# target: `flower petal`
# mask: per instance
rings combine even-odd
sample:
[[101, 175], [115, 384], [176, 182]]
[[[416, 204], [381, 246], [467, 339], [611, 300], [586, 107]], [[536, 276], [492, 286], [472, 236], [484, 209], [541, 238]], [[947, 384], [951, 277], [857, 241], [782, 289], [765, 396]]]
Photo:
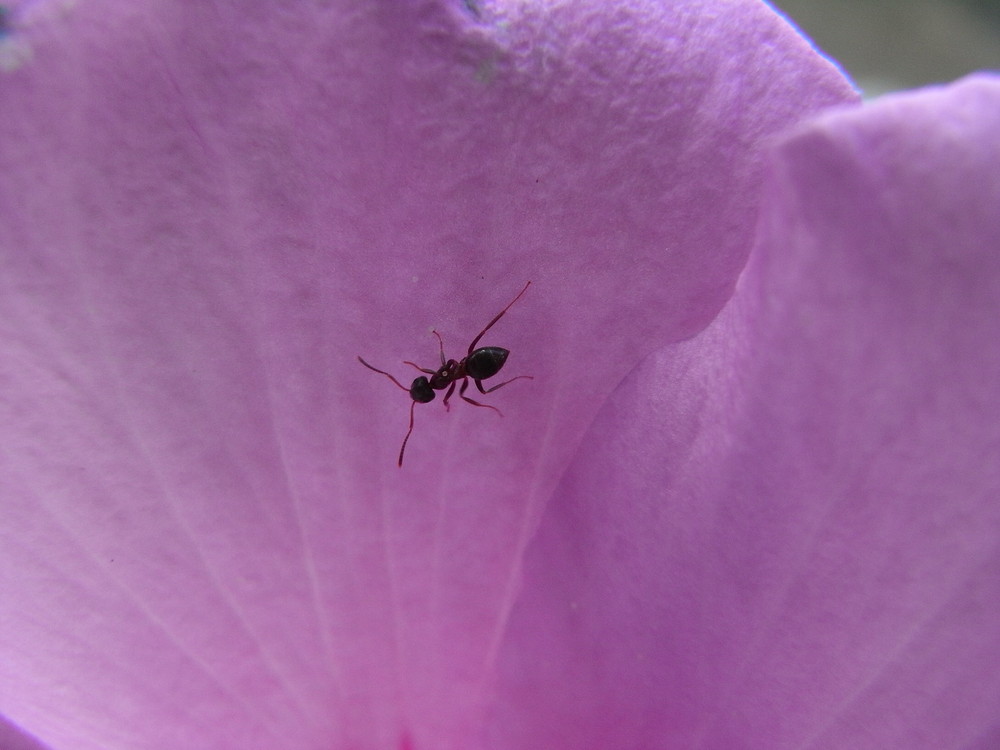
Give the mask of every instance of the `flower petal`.
[[[826, 106], [855, 98], [844, 79], [762, 3], [749, 2], [444, 3], [224, 4], [94, 0], [9, 32], [31, 38], [33, 56], [3, 78], [0, 317], [3, 465], [0, 471], [0, 628], [4, 662], [2, 711], [57, 747], [151, 747], [468, 747], [518, 581], [520, 558], [545, 501], [600, 403], [644, 353], [703, 328], [727, 299], [752, 241], [762, 145], [773, 133]], [[398, 360], [436, 363], [435, 325], [453, 357], [530, 278], [534, 286], [484, 340], [513, 351], [505, 373], [535, 375], [492, 396], [506, 420], [466, 404], [420, 406], [403, 472], [392, 465], [407, 422], [408, 395], [357, 362], [357, 354], [403, 379], [415, 374]]]
[[995, 745], [1000, 704], [1000, 469], [996, 459], [1000, 440], [1000, 211], [1000, 78], [978, 77], [945, 89], [891, 97], [860, 110], [823, 116], [784, 143], [775, 155], [758, 243], [732, 302], [710, 328], [692, 340], [663, 350], [642, 364], [603, 409], [545, 517], [528, 557], [525, 587], [500, 662], [503, 675], [492, 747], [600, 748], [903, 749], [977, 748]]
[[48, 750], [48, 748], [0, 715], [0, 747], [4, 750]]

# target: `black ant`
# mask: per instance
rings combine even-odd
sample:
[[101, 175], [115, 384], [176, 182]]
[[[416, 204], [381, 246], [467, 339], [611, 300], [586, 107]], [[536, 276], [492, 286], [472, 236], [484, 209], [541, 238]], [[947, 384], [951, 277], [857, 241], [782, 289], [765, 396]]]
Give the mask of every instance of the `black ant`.
[[390, 374], [374, 367], [358, 355], [358, 360], [369, 369], [386, 376], [401, 389], [408, 392], [411, 399], [409, 428], [403, 441], [398, 459], [398, 467], [402, 466], [404, 452], [414, 424], [414, 407], [416, 403], [427, 403], [435, 399], [434, 391], [448, 389], [443, 401], [445, 408], [450, 411], [449, 399], [453, 395], [458, 381], [463, 381], [459, 391], [460, 398], [476, 406], [492, 409], [502, 416], [500, 410], [493, 406], [475, 401], [465, 395], [471, 377], [480, 393], [486, 395], [518, 379], [533, 379], [532, 376], [518, 376], [485, 390], [480, 382], [497, 374], [502, 369], [510, 351], [500, 347], [482, 347], [477, 349], [476, 345], [485, 334], [527, 290], [531, 283], [529, 280], [519, 294], [499, 313], [491, 320], [469, 345], [467, 355], [459, 361], [445, 358], [442, 336], [435, 330], [431, 331], [439, 340], [441, 366], [436, 370], [422, 368], [410, 361], [403, 362], [426, 374], [416, 377], [408, 389]]

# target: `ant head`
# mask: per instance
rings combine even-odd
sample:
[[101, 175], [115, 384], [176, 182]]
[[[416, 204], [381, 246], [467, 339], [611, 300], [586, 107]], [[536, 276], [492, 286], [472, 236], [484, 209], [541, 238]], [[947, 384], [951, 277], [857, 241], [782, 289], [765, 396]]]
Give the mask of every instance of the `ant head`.
[[425, 376], [421, 376], [414, 379], [409, 390], [409, 393], [414, 402], [425, 403], [434, 400], [435, 394], [428, 380]]

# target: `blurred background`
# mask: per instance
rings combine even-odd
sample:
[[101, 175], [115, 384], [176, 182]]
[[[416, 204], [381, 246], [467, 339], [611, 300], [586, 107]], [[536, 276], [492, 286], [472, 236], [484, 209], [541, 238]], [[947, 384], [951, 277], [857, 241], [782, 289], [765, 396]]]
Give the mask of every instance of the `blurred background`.
[[771, 0], [771, 4], [790, 19], [828, 56], [837, 61], [868, 98], [890, 91], [952, 81], [976, 70], [1000, 71], [1000, 0]]

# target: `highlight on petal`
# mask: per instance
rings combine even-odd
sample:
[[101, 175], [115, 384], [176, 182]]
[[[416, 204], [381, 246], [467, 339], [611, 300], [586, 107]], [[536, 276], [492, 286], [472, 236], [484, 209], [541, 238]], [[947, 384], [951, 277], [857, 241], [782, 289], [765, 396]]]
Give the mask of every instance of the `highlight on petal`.
[[38, 40], [50, 35], [76, 4], [76, 0], [15, 0], [0, 4], [0, 75], [16, 70], [28, 64], [32, 59], [34, 52], [33, 40]]
[[1000, 211], [1000, 79], [981, 75], [949, 87], [890, 97], [862, 109], [823, 116], [787, 139], [774, 154], [757, 243], [731, 303], [708, 329], [688, 342], [665, 348], [639, 366], [604, 407], [553, 499], [527, 557], [525, 581], [499, 661], [501, 676], [489, 747], [622, 748], [929, 750], [988, 747], [997, 738], [1000, 699], [1000, 469], [996, 460], [1000, 437]]
[[[476, 3], [434, 1], [299, 4], [88, 0], [36, 39], [31, 61], [1, 76], [5, 114], [0, 123], [0, 586], [0, 711], [57, 748], [468, 748], [480, 729], [495, 658], [519, 584], [522, 554], [553, 488], [600, 404], [642, 355], [706, 327], [731, 294], [752, 242], [765, 146], [778, 132], [827, 107], [856, 101], [849, 83], [765, 5], [755, 1]], [[462, 357], [471, 338], [530, 279], [533, 286], [482, 343], [511, 349], [504, 373], [534, 375], [488, 397], [506, 417], [460, 402], [448, 413], [436, 403], [419, 405], [403, 471], [394, 465], [411, 401], [356, 356], [400, 378], [416, 375], [403, 361], [437, 363], [436, 329], [451, 356]]]

